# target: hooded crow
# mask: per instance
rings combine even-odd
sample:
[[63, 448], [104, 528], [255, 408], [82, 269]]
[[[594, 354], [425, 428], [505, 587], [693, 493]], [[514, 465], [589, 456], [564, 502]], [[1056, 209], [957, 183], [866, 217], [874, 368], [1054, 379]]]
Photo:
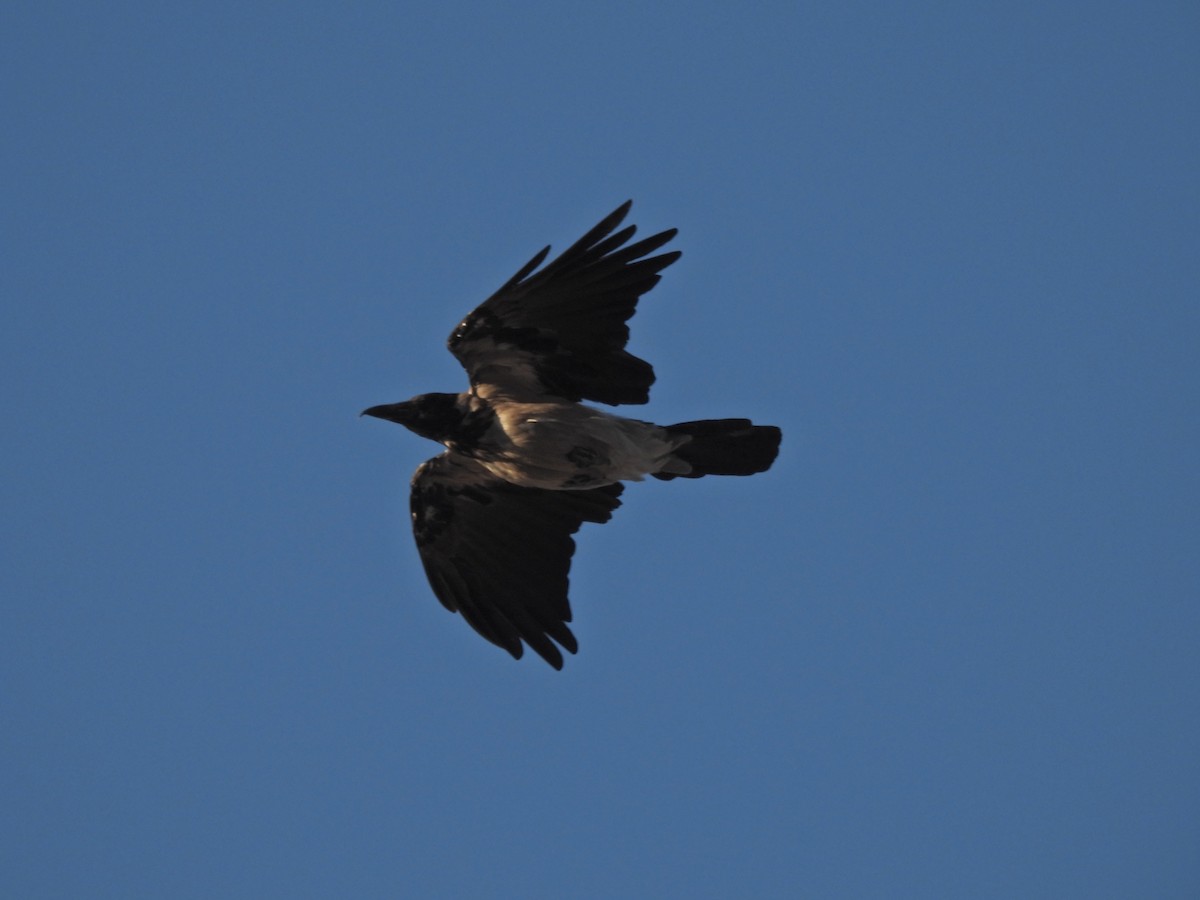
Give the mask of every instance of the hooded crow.
[[639, 299], [681, 255], [677, 250], [650, 256], [677, 235], [674, 228], [630, 244], [636, 226], [618, 229], [632, 205], [628, 200], [544, 268], [548, 245], [456, 327], [447, 346], [469, 374], [469, 392], [424, 394], [407, 401], [370, 407], [363, 414], [397, 423], [446, 447], [446, 451], [419, 466], [411, 482], [411, 515], [417, 547], [431, 587], [445, 608], [460, 613], [482, 637], [520, 658], [526, 644], [557, 670], [564, 664], [560, 646], [574, 655], [579, 647], [569, 627], [568, 576], [575, 534], [584, 522], [606, 523], [619, 505], [624, 481], [766, 472], [777, 456], [781, 430], [739, 418], [696, 421], [664, 426], [614, 415], [579, 403], [585, 399], [610, 405], [646, 403], [655, 377], [651, 365], [627, 352], [628, 325]]

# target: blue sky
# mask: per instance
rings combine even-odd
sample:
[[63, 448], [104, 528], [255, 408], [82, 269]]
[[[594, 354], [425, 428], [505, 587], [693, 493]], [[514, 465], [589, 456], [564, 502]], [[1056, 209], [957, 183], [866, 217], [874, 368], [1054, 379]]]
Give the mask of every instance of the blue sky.
[[[1199, 477], [1200, 18], [1191, 4], [443, 4], [11, 4], [0, 11], [4, 187], [2, 247], [0, 577], [0, 892], [12, 897], [1193, 897], [1200, 888], [1200, 481]], [[628, 196], [642, 232], [677, 226], [683, 255], [633, 319], [632, 351], [654, 362], [660, 379], [642, 415], [664, 422], [743, 414], [784, 428], [781, 459], [762, 477], [633, 485], [612, 523], [582, 529], [571, 584], [581, 652], [558, 674], [533, 657], [516, 663], [439, 606], [425, 583], [407, 526], [407, 478], [437, 447], [357, 413], [366, 406], [466, 384], [443, 342], [453, 325], [547, 241], [561, 249]]]

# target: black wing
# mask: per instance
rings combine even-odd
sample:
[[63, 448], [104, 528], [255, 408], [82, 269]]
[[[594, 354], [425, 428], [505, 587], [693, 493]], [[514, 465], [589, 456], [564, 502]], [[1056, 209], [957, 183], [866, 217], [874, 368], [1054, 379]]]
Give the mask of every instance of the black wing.
[[678, 250], [646, 258], [678, 233], [673, 228], [624, 247], [637, 230], [631, 225], [613, 233], [632, 207], [628, 200], [548, 265], [531, 275], [551, 250], [548, 245], [456, 328], [447, 345], [466, 369], [476, 394], [523, 400], [544, 399], [551, 396], [571, 401], [592, 400], [613, 405], [647, 403], [654, 375], [651, 365], [623, 350], [630, 334], [626, 323], [634, 313], [638, 299], [661, 279], [658, 273], [680, 257]]
[[523, 652], [522, 640], [556, 669], [562, 669], [563, 656], [551, 639], [573, 654], [578, 644], [569, 628], [568, 573], [575, 544], [572, 536], [584, 522], [605, 523], [620, 503], [621, 484], [581, 491], [557, 491], [519, 487], [492, 477], [479, 463], [449, 451], [420, 465], [412, 480], [411, 511], [416, 542], [430, 585], [444, 606], [461, 614], [478, 633], [519, 659]]

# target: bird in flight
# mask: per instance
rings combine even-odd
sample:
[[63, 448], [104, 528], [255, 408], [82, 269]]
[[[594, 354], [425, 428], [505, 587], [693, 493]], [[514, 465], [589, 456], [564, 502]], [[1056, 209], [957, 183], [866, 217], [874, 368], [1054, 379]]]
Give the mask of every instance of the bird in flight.
[[417, 468], [411, 483], [411, 518], [419, 554], [432, 589], [445, 608], [460, 613], [481, 636], [520, 659], [525, 643], [555, 669], [563, 668], [561, 648], [576, 654], [579, 645], [569, 627], [568, 576], [575, 534], [584, 522], [605, 523], [619, 505], [624, 481], [752, 474], [766, 471], [777, 457], [781, 429], [735, 418], [694, 421], [665, 426], [618, 416], [580, 403], [586, 400], [610, 405], [647, 403], [655, 376], [650, 364], [624, 350], [637, 301], [660, 280], [662, 271], [682, 255], [677, 250], [650, 256], [677, 235], [674, 228], [629, 244], [636, 226], [618, 229], [632, 205], [627, 201], [541, 270], [551, 247], [545, 247], [453, 330], [447, 346], [467, 371], [471, 389], [461, 393], [427, 393], [402, 402], [369, 407], [362, 414], [394, 422], [447, 448]]

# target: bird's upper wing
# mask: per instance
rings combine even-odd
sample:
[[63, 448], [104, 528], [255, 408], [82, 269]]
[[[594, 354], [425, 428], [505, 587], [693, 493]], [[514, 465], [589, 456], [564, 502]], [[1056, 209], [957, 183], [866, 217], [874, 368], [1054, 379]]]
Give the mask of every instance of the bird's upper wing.
[[447, 343], [467, 371], [474, 391], [481, 396], [535, 401], [552, 397], [573, 401], [592, 400], [613, 405], [646, 403], [655, 376], [650, 364], [626, 352], [628, 325], [640, 297], [659, 281], [661, 271], [681, 256], [678, 250], [645, 258], [677, 234], [673, 228], [624, 247], [637, 229], [631, 225], [613, 233], [631, 208], [628, 200], [543, 269], [534, 273], [550, 251], [548, 245], [456, 328]]
[[572, 536], [584, 522], [605, 523], [620, 504], [620, 483], [589, 490], [558, 491], [519, 487], [491, 476], [478, 462], [449, 451], [420, 465], [412, 480], [411, 511], [416, 542], [430, 585], [444, 606], [461, 614], [478, 633], [519, 659], [523, 652], [522, 640], [556, 669], [561, 669], [564, 660], [554, 641], [574, 654], [577, 643], [569, 628], [568, 573], [575, 544]]

